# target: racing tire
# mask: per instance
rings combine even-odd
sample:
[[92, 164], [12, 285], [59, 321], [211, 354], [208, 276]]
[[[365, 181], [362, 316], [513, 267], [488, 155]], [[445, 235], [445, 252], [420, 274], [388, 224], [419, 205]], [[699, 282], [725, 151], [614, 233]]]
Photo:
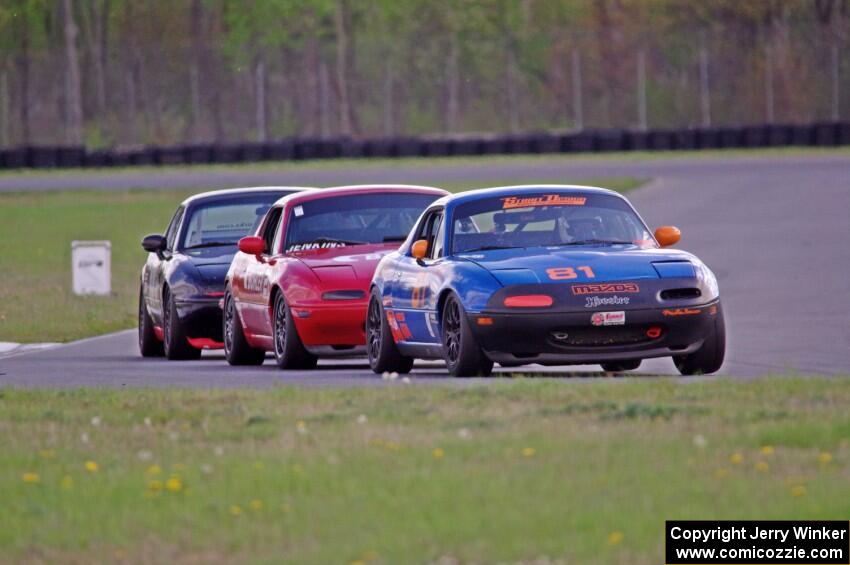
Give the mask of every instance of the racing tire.
[[717, 308], [718, 310], [712, 327], [702, 346], [691, 354], [673, 357], [674, 364], [681, 375], [685, 376], [714, 373], [720, 369], [723, 363], [725, 355], [725, 322], [721, 306], [718, 302]]
[[637, 359], [633, 360], [628, 360], [609, 362], [600, 364], [604, 372], [621, 372], [638, 369], [641, 364], [642, 359]]
[[138, 341], [140, 353], [142, 357], [160, 357], [164, 355], [164, 350], [163, 343], [156, 336], [154, 329], [154, 324], [146, 306], [143, 288], [140, 285], [138, 316]]
[[265, 359], [265, 350], [252, 347], [246, 340], [243, 330], [241, 320], [232, 295], [229, 290], [224, 295], [223, 326], [224, 351], [227, 362], [232, 366], [258, 366], [263, 364]]
[[292, 314], [282, 292], [279, 292], [275, 299], [273, 315], [273, 335], [275, 359], [279, 369], [312, 369], [316, 367], [318, 358], [307, 351], [302, 342], [295, 326]]
[[171, 293], [166, 290], [164, 299], [163, 312], [163, 345], [166, 358], [170, 360], [196, 360], [200, 358], [202, 353], [201, 349], [193, 347], [189, 344], [185, 331], [180, 321], [175, 301], [173, 299]]
[[385, 372], [396, 372], [400, 374], [407, 374], [412, 370], [414, 359], [400, 354], [393, 338], [386, 315], [382, 306], [381, 296], [377, 289], [373, 289], [368, 306], [366, 324], [367, 344], [367, 353], [370, 367], [374, 373], [381, 374]]
[[446, 300], [442, 310], [441, 331], [444, 357], [448, 371], [452, 376], [461, 377], [488, 376], [492, 373], [493, 361], [486, 357], [476, 340], [459, 299], [456, 295], [451, 294]]

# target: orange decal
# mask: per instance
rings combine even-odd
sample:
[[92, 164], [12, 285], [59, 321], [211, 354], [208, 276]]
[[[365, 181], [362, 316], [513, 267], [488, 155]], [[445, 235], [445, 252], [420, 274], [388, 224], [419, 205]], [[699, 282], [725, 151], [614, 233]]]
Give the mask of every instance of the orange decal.
[[716, 315], [717, 313], [717, 307], [718, 306], [714, 305], [710, 307], [709, 312], [710, 315]]
[[598, 283], [594, 284], [573, 285], [571, 288], [574, 295], [600, 294], [623, 293], [636, 293], [640, 292], [639, 284], [634, 283]]
[[513, 197], [502, 198], [503, 204], [503, 209], [507, 209], [522, 208], [536, 206], [583, 206], [586, 201], [586, 197], [578, 196], [564, 196], [556, 194], [542, 196], [520, 197], [511, 196]]
[[568, 280], [578, 278], [578, 276], [575, 269], [579, 270], [588, 278], [595, 278], [595, 274], [589, 266], [579, 266], [575, 268], [571, 267], [550, 268], [545, 271], [551, 280]]
[[421, 308], [426, 306], [426, 300], [430, 289], [426, 286], [428, 277], [427, 273], [421, 273], [417, 277], [412, 290], [411, 301], [411, 308]]
[[574, 269], [570, 267], [564, 267], [562, 268], [551, 268], [546, 271], [550, 279], [555, 280], [563, 280], [574, 279], [578, 277]]
[[399, 325], [392, 311], [387, 311], [386, 313], [389, 326], [393, 340], [396, 343], [403, 340], [403, 336], [399, 327]]
[[664, 309], [661, 313], [665, 316], [674, 316], [696, 315], [700, 313], [700, 310], [696, 309], [688, 308], [680, 308], [676, 309]]

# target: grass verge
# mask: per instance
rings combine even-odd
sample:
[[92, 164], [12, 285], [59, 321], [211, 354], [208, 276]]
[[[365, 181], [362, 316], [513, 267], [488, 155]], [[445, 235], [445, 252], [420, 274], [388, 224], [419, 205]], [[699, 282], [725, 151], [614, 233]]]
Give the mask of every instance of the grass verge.
[[625, 379], [592, 381], [571, 386], [530, 380], [469, 387], [394, 386], [380, 389], [274, 389], [270, 391], [214, 391], [0, 390], [0, 486], [4, 508], [0, 515], [0, 561], [89, 562], [231, 562], [235, 561], [313, 563], [503, 562], [658, 563], [663, 560], [663, 531], [665, 519], [846, 519], [850, 508], [850, 379], [775, 378], [750, 381]]
[[[0, 286], [0, 341], [29, 342], [66, 341], [132, 327], [135, 323], [139, 273], [146, 256], [138, 243], [145, 234], [163, 232], [179, 201], [195, 191], [143, 190], [123, 191], [82, 191], [0, 194], [0, 269], [4, 284]], [[112, 297], [78, 297], [71, 293], [70, 241], [91, 239], [112, 241]], [[485, 186], [539, 182], [553, 182], [543, 179], [505, 179], [489, 182], [451, 183], [445, 188], [456, 191]], [[582, 182], [624, 191], [640, 185], [643, 180], [626, 177], [618, 177]]]

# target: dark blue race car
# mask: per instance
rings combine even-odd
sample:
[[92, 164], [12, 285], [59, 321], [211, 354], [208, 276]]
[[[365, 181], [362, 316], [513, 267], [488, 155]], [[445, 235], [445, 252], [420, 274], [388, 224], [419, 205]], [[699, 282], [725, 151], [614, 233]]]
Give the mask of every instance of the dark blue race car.
[[224, 279], [237, 248], [239, 239], [255, 230], [269, 208], [279, 199], [294, 192], [311, 189], [287, 187], [267, 187], [223, 190], [199, 194], [185, 200], [177, 209], [164, 235], [149, 235], [143, 239], [142, 246], [149, 254], [142, 271], [139, 295], [138, 334], [140, 353], [145, 357], [165, 355], [168, 359], [198, 359], [203, 349], [222, 348], [222, 314], [219, 303], [224, 294]]
[[563, 186], [523, 186], [477, 190], [439, 199], [426, 210], [402, 247], [382, 260], [374, 276], [367, 320], [367, 350], [373, 371], [409, 372], [414, 358], [444, 359], [452, 376], [489, 375], [495, 362], [507, 367], [533, 363], [548, 365], [600, 363], [605, 371], [635, 370], [645, 358], [671, 356], [681, 374], [713, 373], [722, 366], [725, 349], [724, 321], [716, 277], [695, 255], [665, 248], [679, 241], [679, 229], [660, 227], [653, 235], [627, 200], [615, 192], [598, 188]]

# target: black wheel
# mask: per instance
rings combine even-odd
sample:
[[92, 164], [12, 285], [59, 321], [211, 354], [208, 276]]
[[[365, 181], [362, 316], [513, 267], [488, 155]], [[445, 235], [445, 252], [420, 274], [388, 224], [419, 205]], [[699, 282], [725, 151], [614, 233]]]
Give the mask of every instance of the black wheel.
[[170, 360], [192, 360], [201, 358], [201, 350], [193, 347], [189, 343], [186, 335], [179, 318], [175, 303], [170, 293], [166, 289], [164, 298], [163, 311], [163, 344], [165, 356]]
[[281, 291], [276, 295], [274, 306], [274, 318], [273, 323], [275, 356], [278, 366], [282, 369], [313, 369], [317, 364], [317, 357], [309, 353], [304, 346], [298, 334], [290, 310]]
[[702, 346], [696, 351], [688, 355], [674, 356], [673, 359], [677, 369], [683, 375], [710, 374], [719, 370], [723, 363], [725, 355], [725, 323], [722, 308], [718, 302], [714, 323]]
[[225, 294], [224, 301], [223, 324], [224, 348], [225, 356], [229, 364], [233, 366], [246, 365], [262, 365], [265, 359], [265, 350], [251, 347], [244, 335], [241, 321], [233, 298], [229, 290]]
[[414, 363], [413, 358], [403, 356], [399, 353], [392, 336], [386, 316], [382, 306], [380, 294], [377, 289], [373, 289], [368, 307], [366, 324], [367, 344], [367, 352], [370, 366], [374, 373], [394, 372], [405, 374], [410, 372]]
[[143, 287], [140, 286], [138, 316], [138, 340], [140, 353], [144, 357], [159, 357], [164, 355], [163, 343], [157, 338], [154, 329], [153, 321], [149, 315], [145, 301]]
[[607, 372], [622, 372], [637, 369], [641, 364], [641, 359], [636, 359], [634, 360], [629, 360], [615, 361], [601, 364], [602, 369]]
[[489, 376], [493, 368], [493, 361], [486, 357], [475, 339], [459, 299], [454, 295], [450, 295], [444, 305], [442, 315], [442, 338], [444, 358], [450, 374], [454, 376]]

